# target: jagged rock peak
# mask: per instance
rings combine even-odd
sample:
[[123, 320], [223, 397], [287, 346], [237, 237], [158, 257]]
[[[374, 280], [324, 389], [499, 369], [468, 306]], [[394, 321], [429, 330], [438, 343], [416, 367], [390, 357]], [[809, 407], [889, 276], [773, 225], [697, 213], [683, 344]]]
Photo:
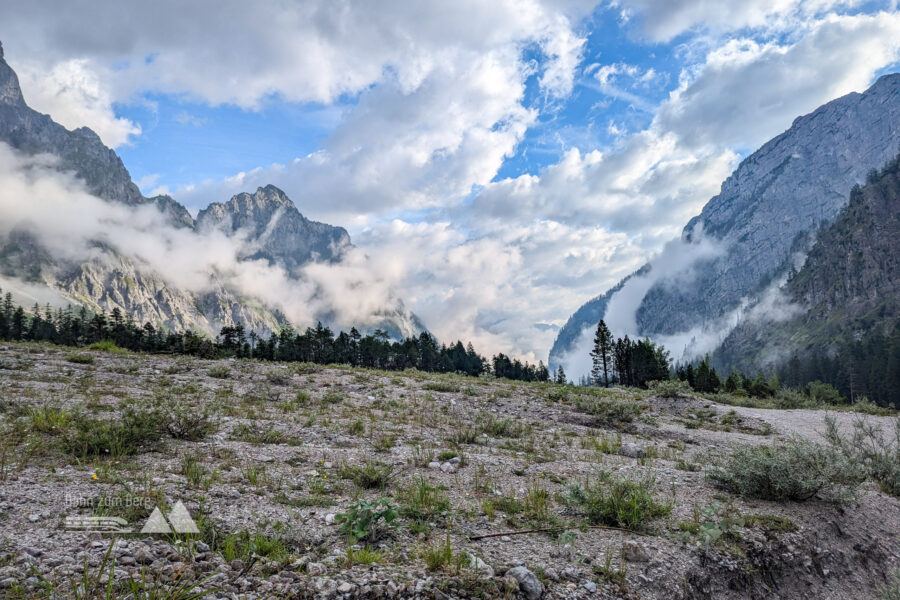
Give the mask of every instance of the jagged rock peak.
[[3, 58], [2, 44], [0, 44], [0, 103], [15, 105], [24, 105], [24, 101], [16, 74]]

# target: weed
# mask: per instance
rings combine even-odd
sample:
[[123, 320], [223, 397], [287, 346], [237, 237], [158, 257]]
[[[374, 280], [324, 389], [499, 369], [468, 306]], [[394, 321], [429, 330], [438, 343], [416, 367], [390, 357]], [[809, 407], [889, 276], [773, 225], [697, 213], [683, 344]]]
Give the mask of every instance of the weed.
[[362, 499], [350, 506], [347, 512], [337, 515], [335, 521], [340, 525], [342, 533], [347, 534], [352, 542], [361, 541], [375, 542], [383, 536], [387, 526], [391, 525], [398, 516], [396, 508], [392, 506], [390, 498], [382, 498], [374, 502]]
[[212, 378], [221, 379], [228, 379], [231, 375], [231, 370], [226, 366], [222, 365], [218, 365], [211, 368], [207, 371], [207, 375]]
[[363, 489], [377, 489], [384, 490], [389, 483], [393, 475], [394, 467], [391, 465], [375, 461], [368, 461], [363, 465], [344, 465], [340, 471], [340, 476], [346, 479], [352, 480], [357, 486]]

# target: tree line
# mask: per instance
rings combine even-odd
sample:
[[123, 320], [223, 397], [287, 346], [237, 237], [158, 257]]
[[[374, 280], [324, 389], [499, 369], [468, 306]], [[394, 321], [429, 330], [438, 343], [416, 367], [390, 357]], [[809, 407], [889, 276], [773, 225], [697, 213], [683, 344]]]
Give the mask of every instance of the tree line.
[[416, 369], [429, 372], [456, 373], [475, 376], [490, 372], [498, 377], [528, 381], [549, 381], [549, 372], [542, 362], [535, 366], [499, 353], [489, 360], [477, 353], [471, 343], [464, 346], [461, 341], [448, 345], [441, 344], [428, 332], [399, 341], [393, 340], [382, 329], [363, 335], [355, 328], [337, 333], [320, 323], [301, 332], [287, 328], [264, 337], [239, 325], [223, 327], [214, 339], [194, 331], [167, 331], [148, 323], [139, 326], [131, 316], [115, 307], [110, 313], [90, 311], [84, 307], [53, 308], [36, 305], [29, 311], [14, 303], [11, 293], [7, 293], [0, 305], [0, 340], [45, 341], [66, 346], [84, 346], [108, 340], [120, 348], [141, 352], [190, 355], [205, 358], [224, 358], [231, 357], [290, 362], [335, 363], [388, 370]]
[[594, 338], [593, 348], [591, 352], [592, 366], [590, 381], [594, 385], [607, 387], [611, 384], [645, 388], [650, 381], [670, 379], [671, 371], [669, 352], [663, 347], [655, 344], [648, 339], [640, 340], [631, 340], [627, 335], [622, 338], [614, 338], [604, 320], [600, 320]]

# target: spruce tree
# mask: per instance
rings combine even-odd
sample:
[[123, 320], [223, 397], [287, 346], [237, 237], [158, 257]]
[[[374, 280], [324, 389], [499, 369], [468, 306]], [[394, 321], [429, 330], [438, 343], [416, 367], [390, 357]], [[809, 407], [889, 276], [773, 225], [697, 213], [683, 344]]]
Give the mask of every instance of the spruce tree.
[[594, 346], [591, 353], [593, 364], [591, 374], [594, 385], [600, 385], [601, 381], [605, 387], [609, 387], [609, 379], [608, 374], [613, 344], [613, 336], [602, 318], [598, 324], [594, 339]]

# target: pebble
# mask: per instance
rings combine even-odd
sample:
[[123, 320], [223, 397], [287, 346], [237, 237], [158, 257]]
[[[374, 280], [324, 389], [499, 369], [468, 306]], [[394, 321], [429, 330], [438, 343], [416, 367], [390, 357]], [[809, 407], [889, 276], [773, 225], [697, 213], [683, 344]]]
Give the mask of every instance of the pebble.
[[619, 449], [618, 453], [623, 456], [634, 458], [643, 458], [645, 455], [645, 451], [643, 447], [637, 444], [628, 442], [630, 443], [623, 443]]

